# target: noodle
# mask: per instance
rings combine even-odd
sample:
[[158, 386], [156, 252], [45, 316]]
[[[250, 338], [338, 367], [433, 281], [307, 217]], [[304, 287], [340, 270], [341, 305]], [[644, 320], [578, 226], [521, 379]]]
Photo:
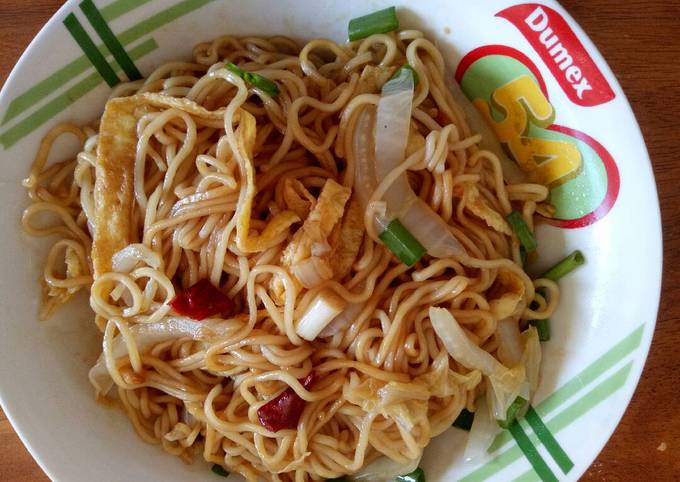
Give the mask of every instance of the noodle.
[[[550, 213], [545, 185], [505, 183], [499, 158], [477, 146], [482, 137], [473, 133], [445, 84], [443, 55], [418, 31], [379, 34], [344, 46], [320, 38], [302, 46], [287, 38], [223, 37], [195, 46], [192, 62], [172, 62], [159, 67], [144, 80], [117, 86], [113, 92], [135, 121], [129, 220], [106, 270], [94, 263], [93, 236], [100, 228], [98, 192], [104, 121], [90, 129], [63, 123], [45, 137], [25, 184], [32, 202], [21, 221], [31, 236], [57, 236], [44, 268], [42, 319], [82, 289], [88, 289], [97, 324], [102, 331], [105, 368], [117, 391], [97, 395], [116, 397], [142, 439], [188, 461], [199, 455], [254, 480], [297, 481], [327, 479], [354, 473], [383, 454], [402, 464], [419, 459], [431, 438], [448, 429], [464, 407], [472, 408], [481, 389], [479, 374], [451, 359], [433, 329], [427, 310], [434, 305], [449, 308], [474, 343], [495, 356], [499, 341], [495, 338], [498, 303], [517, 289], [515, 321], [523, 327], [531, 320], [550, 317], [559, 302], [559, 289], [552, 280], [531, 280], [521, 267], [519, 242], [507, 228], [493, 223], [516, 209], [532, 230], [536, 213]], [[327, 244], [311, 245], [311, 251], [341, 253], [330, 265], [330, 275], [307, 289], [299, 273], [284, 261], [302, 223], [310, 219], [330, 179], [351, 195], [357, 158], [352, 140], [363, 113], [376, 108], [382, 83], [407, 61], [421, 79], [415, 91], [407, 160], [380, 181], [359, 221], [352, 224], [354, 193], [342, 208], [338, 227], [327, 234]], [[380, 241], [371, 219], [392, 183], [406, 171], [416, 194], [447, 223], [468, 254], [442, 259], [425, 257], [411, 269], [397, 260]], [[206, 278], [233, 301], [233, 315], [212, 320], [193, 332], [182, 327], [142, 339], [143, 327], [175, 323], [170, 304], [175, 295]], [[338, 296], [355, 313], [343, 323], [337, 321], [310, 342], [300, 336], [296, 324], [318, 296]], [[270, 431], [258, 421], [258, 410], [288, 387], [306, 403], [296, 430]], [[47, 159], [54, 141], [62, 135], [75, 135], [83, 146], [77, 158], [49, 165]], [[280, 94], [274, 97], [221, 67], [229, 61], [278, 83]], [[387, 386], [397, 399], [382, 407], [377, 393]], [[312, 371], [318, 379], [310, 389], [301, 382]], [[54, 219], [50, 225], [37, 222], [46, 215]]]

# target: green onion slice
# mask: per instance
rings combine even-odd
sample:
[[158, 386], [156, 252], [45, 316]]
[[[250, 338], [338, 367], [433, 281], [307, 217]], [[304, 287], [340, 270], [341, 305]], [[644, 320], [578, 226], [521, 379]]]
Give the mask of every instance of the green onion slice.
[[585, 258], [583, 254], [580, 250], [576, 250], [568, 256], [548, 270], [542, 275], [539, 277], [549, 279], [556, 282], [564, 276], [585, 263]]
[[550, 319], [542, 319], [538, 320], [531, 320], [529, 325], [536, 327], [540, 342], [541, 341], [549, 341], [551, 336], [550, 323]]
[[398, 259], [408, 266], [412, 266], [425, 254], [426, 250], [422, 245], [402, 224], [398, 219], [394, 219], [388, 224], [386, 229], [381, 233], [379, 237], [386, 246]]
[[537, 243], [535, 238], [528, 226], [524, 221], [522, 216], [518, 211], [513, 211], [507, 216], [507, 220], [520, 242], [520, 243], [525, 249], [527, 253], [534, 251], [537, 247]]
[[217, 475], [224, 477], [228, 477], [229, 476], [229, 472], [224, 469], [221, 465], [217, 464], [213, 464], [211, 471]]
[[505, 420], [498, 420], [498, 425], [505, 429], [509, 428], [521, 413], [522, 410], [528, 405], [528, 401], [520, 396], [518, 396], [513, 402], [508, 409]]
[[374, 34], [391, 32], [399, 29], [399, 24], [396, 13], [396, 8], [394, 6], [360, 17], [350, 20], [348, 28], [348, 36], [350, 41], [356, 41], [370, 36]]
[[240, 77], [246, 82], [268, 94], [273, 97], [279, 95], [280, 91], [276, 83], [256, 73], [249, 72], [242, 69], [232, 63], [227, 63], [225, 66], [228, 70], [234, 73]]
[[412, 472], [408, 474], [397, 476], [396, 479], [397, 482], [426, 482], [425, 474], [422, 468], [419, 467]]
[[408, 64], [405, 64], [400, 67], [388, 81], [388, 82], [397, 79], [403, 75], [411, 75], [413, 79], [413, 84], [415, 88], [419, 82], [419, 77], [415, 69]]
[[470, 431], [474, 420], [474, 413], [469, 411], [464, 408], [454, 422], [453, 426], [461, 429], [466, 431]]

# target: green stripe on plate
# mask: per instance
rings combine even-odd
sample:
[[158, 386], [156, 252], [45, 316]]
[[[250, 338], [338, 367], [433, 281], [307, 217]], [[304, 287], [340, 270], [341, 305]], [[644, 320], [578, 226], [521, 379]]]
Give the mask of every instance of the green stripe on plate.
[[74, 14], [70, 13], [64, 20], [63, 23], [70, 33], [73, 38], [80, 47], [95, 68], [108, 85], [112, 87], [119, 83], [120, 80], [112, 68], [94, 43], [90, 38]]
[[[540, 416], [545, 417], [594, 380], [623, 359], [640, 345], [644, 329], [644, 324], [637, 328], [569, 381], [534, 407]], [[490, 452], [494, 452], [501, 448], [513, 439], [507, 431], [503, 431], [496, 438], [489, 449]]]
[[[0, 135], [0, 143], [6, 148], [10, 147], [29, 134], [47, 122], [63, 110], [94, 89], [102, 83], [101, 77], [97, 73], [93, 73], [67, 90], [64, 94], [60, 95], [8, 130]], [[158, 48], [158, 46], [154, 39], [150, 39], [131, 50], [130, 54], [133, 59], [138, 59]]]
[[[80, 74], [88, 69], [91, 65], [88, 59], [83, 55], [36, 84], [25, 92], [16, 97], [10, 104], [0, 126], [14, 118]], [[152, 0], [119, 0], [103, 8], [101, 13], [107, 21], [111, 21]]]
[[565, 475], [573, 468], [574, 464], [568, 455], [564, 450], [544, 423], [534, 408], [530, 406], [525, 416], [526, 421], [532, 428], [535, 434], [545, 447]]
[[[623, 387], [630, 373], [634, 362], [630, 361], [626, 365], [604, 380], [549, 421], [546, 425], [553, 433], [557, 433], [581, 417], [598, 404]], [[519, 447], [513, 446], [489, 462], [462, 478], [459, 482], [480, 482], [486, 480], [522, 457], [522, 452]], [[529, 437], [533, 444], [540, 445], [540, 440], [532, 433]]]
[[80, 7], [94, 29], [112, 54], [117, 62], [131, 81], [141, 79], [142, 75], [133, 62], [104, 19], [92, 0], [85, 0], [80, 3]]
[[[19, 115], [88, 69], [91, 65], [88, 59], [83, 55], [65, 66], [27, 90], [12, 101], [2, 121], [1, 126]], [[125, 46], [162, 26], [215, 0], [185, 0], [173, 6], [152, 16], [127, 30], [118, 37], [121, 43]], [[122, 0], [102, 9], [102, 14], [106, 20], [110, 21], [149, 1], [145, 0], [136, 2], [127, 0]]]
[[531, 442], [519, 423], [515, 422], [508, 429], [516, 441], [518, 446], [528, 460], [535, 471], [543, 482], [559, 482], [550, 468], [543, 459], [535, 446]]
[[113, 20], [138, 7], [150, 2], [152, 0], [117, 0], [106, 6], [101, 8], [100, 12], [101, 12], [103, 18], [108, 22]]

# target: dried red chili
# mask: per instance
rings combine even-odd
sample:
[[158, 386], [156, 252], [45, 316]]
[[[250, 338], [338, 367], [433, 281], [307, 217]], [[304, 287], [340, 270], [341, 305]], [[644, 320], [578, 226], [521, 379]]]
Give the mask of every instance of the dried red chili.
[[181, 315], [187, 316], [196, 320], [200, 320], [218, 314], [228, 314], [234, 309], [234, 304], [232, 300], [210, 283], [209, 279], [202, 279], [190, 287], [180, 292], [171, 300], [170, 304], [175, 311]]
[[[297, 426], [306, 403], [293, 389], [289, 387], [278, 396], [267, 403], [258, 409], [258, 417], [261, 424], [268, 430], [272, 432], [277, 432], [283, 429], [295, 429]], [[314, 374], [312, 371], [307, 377], [299, 381], [307, 391], [313, 384], [315, 380]]]

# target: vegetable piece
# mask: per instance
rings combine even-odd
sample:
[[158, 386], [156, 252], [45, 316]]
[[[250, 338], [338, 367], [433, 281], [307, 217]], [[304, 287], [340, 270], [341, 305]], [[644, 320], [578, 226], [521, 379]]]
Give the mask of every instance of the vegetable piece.
[[488, 378], [487, 389], [488, 404], [493, 414], [496, 419], [504, 418], [508, 408], [520, 393], [528, 399], [530, 395], [529, 387], [526, 378], [525, 366], [521, 364], [512, 368], [507, 368], [489, 353], [478, 346], [469, 339], [459, 324], [447, 309], [431, 307], [429, 311], [430, 321], [435, 332], [440, 339], [451, 356], [453, 358], [468, 369], [476, 369], [482, 372]]
[[419, 467], [412, 472], [407, 474], [398, 476], [396, 479], [397, 482], [426, 482], [426, 478], [423, 469]]
[[399, 29], [399, 23], [396, 14], [396, 8], [394, 6], [360, 17], [350, 20], [348, 28], [348, 37], [350, 41], [354, 41], [362, 39], [374, 34], [390, 32]]
[[522, 265], [522, 267], [526, 266], [528, 255], [528, 254], [525, 247], [522, 244], [520, 247], [520, 257]]
[[486, 397], [480, 397], [476, 402], [476, 410], [464, 453], [464, 460], [468, 463], [476, 463], [484, 457], [492, 444], [496, 436], [500, 432], [500, 428], [496, 422], [491, 416]]
[[[260, 423], [268, 430], [272, 432], [277, 432], [283, 429], [295, 429], [297, 425], [306, 403], [290, 386], [276, 397], [259, 408], [257, 412]], [[300, 381], [304, 388], [308, 390], [316, 380], [313, 371], [307, 377]]]
[[113, 255], [112, 260], [112, 269], [117, 272], [126, 273], [131, 272], [140, 260], [148, 265], [156, 269], [162, 264], [162, 260], [159, 254], [153, 251], [145, 245], [141, 244], [130, 244]]
[[346, 305], [346, 301], [330, 290], [324, 290], [312, 301], [296, 327], [296, 331], [299, 336], [309, 341], [313, 341], [329, 323], [345, 309]]
[[416, 459], [402, 463], [397, 462], [386, 456], [382, 456], [365, 466], [358, 472], [350, 476], [352, 482], [394, 482], [400, 475], [410, 473], [417, 469], [422, 457], [417, 457]]
[[397, 79], [403, 75], [410, 75], [412, 78], [414, 87], [418, 85], [419, 81], [419, 77], [417, 73], [413, 67], [408, 64], [405, 64], [400, 67], [388, 81], [392, 81]]
[[528, 401], [522, 397], [518, 396], [510, 406], [507, 411], [506, 416], [504, 420], [497, 420], [498, 424], [503, 428], [509, 428], [511, 424], [515, 422], [523, 413], [528, 406]]
[[471, 428], [474, 421], [475, 413], [471, 412], [464, 408], [460, 413], [454, 422], [453, 426], [469, 432]]
[[208, 317], [220, 314], [228, 315], [234, 309], [234, 302], [218, 289], [212, 285], [208, 279], [202, 279], [189, 288], [180, 292], [171, 300], [170, 304], [177, 313], [191, 318], [197, 320], [202, 320]]
[[273, 97], [279, 95], [280, 91], [276, 83], [258, 74], [241, 69], [233, 63], [228, 63], [224, 66], [230, 71], [242, 78], [246, 82]]
[[512, 367], [517, 365], [521, 359], [523, 351], [523, 344], [520, 335], [519, 324], [517, 320], [512, 318], [505, 318], [498, 321], [495, 336], [498, 345], [497, 354], [499, 359], [504, 365]]
[[[132, 345], [139, 353], [143, 353], [154, 345], [168, 340], [186, 337], [196, 340], [206, 340], [212, 337], [224, 335], [228, 329], [228, 325], [221, 320], [209, 319], [198, 322], [186, 317], [165, 317], [161, 321], [150, 323], [144, 323], [136, 324], [128, 328], [127, 332], [134, 341]], [[129, 353], [129, 348], [122, 334], [118, 334], [110, 343], [104, 338], [103, 352], [96, 363], [89, 371], [88, 378], [97, 391], [97, 395], [106, 395], [114, 385], [106, 365], [105, 353], [109, 352], [114, 360]]]
[[544, 273], [544, 274], [539, 277], [546, 278], [556, 282], [564, 276], [585, 263], [585, 258], [583, 254], [580, 250], [576, 250]]
[[365, 303], [351, 303], [337, 316], [324, 329], [320, 334], [321, 337], [331, 337], [348, 327], [355, 320], [365, 307]]
[[227, 477], [231, 474], [220, 465], [218, 464], [213, 464], [211, 471], [217, 475], [224, 477]]
[[549, 341], [551, 337], [550, 324], [550, 319], [542, 319], [538, 320], [531, 320], [529, 324], [537, 329], [540, 342], [541, 341]]
[[425, 254], [426, 250], [420, 243], [401, 223], [398, 219], [394, 219], [388, 224], [386, 229], [379, 236], [388, 249], [401, 261], [408, 266], [412, 266]]
[[[375, 123], [375, 179], [383, 179], [403, 162], [409, 137], [414, 86], [415, 80], [412, 69], [401, 69], [400, 74], [384, 84], [378, 105]], [[401, 223], [423, 246], [432, 257], [447, 257], [464, 254], [465, 250], [451, 232], [446, 222], [424, 202], [418, 197], [409, 184], [406, 172], [402, 172], [389, 187], [383, 196], [388, 209], [388, 219], [398, 218]]]
[[507, 216], [507, 220], [521, 244], [525, 249], [527, 253], [534, 251], [537, 247], [537, 243], [533, 234], [523, 219], [521, 214], [517, 211], [513, 211]]

